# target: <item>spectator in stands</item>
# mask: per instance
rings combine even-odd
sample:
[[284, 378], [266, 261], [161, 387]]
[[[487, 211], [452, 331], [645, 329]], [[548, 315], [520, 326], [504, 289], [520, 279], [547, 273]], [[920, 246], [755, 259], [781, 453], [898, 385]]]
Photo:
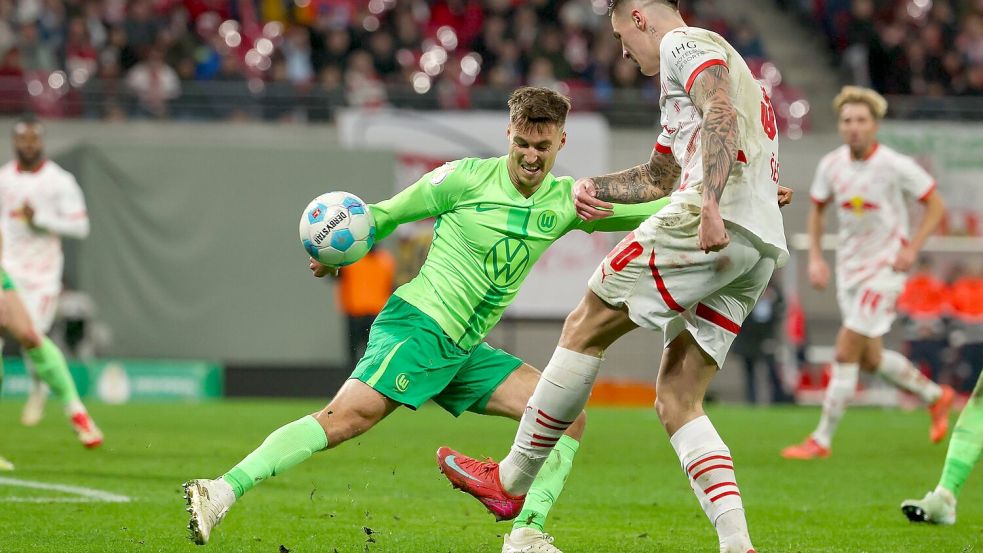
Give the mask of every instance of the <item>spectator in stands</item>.
[[733, 345], [733, 350], [744, 362], [746, 378], [746, 401], [751, 404], [756, 404], [758, 399], [756, 377], [757, 369], [762, 363], [765, 368], [771, 403], [786, 403], [792, 400], [783, 386], [778, 359], [779, 349], [782, 338], [781, 332], [785, 311], [785, 300], [776, 279], [772, 279], [743, 325]]
[[387, 251], [376, 246], [363, 258], [354, 264], [341, 268], [337, 276], [337, 300], [339, 308], [346, 315], [348, 328], [349, 359], [352, 369], [364, 353], [368, 340], [370, 328], [375, 318], [380, 312], [394, 290], [395, 264], [393, 256]]
[[975, 258], [961, 276], [952, 284], [950, 296], [951, 314], [954, 326], [961, 335], [960, 361], [964, 369], [968, 370], [968, 375], [963, 381], [962, 390], [968, 392], [979, 377], [983, 364], [983, 262]]
[[897, 310], [902, 319], [908, 359], [923, 370], [928, 369], [933, 381], [940, 381], [940, 372], [944, 364], [944, 354], [947, 344], [945, 317], [949, 308], [949, 290], [947, 284], [933, 274], [933, 264], [929, 257], [923, 256], [919, 260], [904, 289], [897, 302]]
[[148, 52], [146, 60], [137, 64], [127, 73], [126, 80], [127, 88], [136, 95], [140, 115], [160, 118], [168, 115], [168, 102], [179, 96], [181, 91], [180, 83], [177, 73], [163, 61], [163, 52], [156, 48], [151, 48]]

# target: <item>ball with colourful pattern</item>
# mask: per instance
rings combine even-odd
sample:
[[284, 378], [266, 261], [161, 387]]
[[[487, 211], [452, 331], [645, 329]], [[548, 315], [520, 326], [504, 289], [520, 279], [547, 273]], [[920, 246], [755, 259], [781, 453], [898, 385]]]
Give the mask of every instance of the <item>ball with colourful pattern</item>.
[[340, 267], [352, 264], [365, 256], [374, 244], [376, 231], [374, 221], [370, 211], [365, 203], [355, 195], [341, 191], [322, 194], [309, 203], [302, 213], [299, 228], [300, 239], [305, 250], [310, 256], [322, 264], [333, 267]]

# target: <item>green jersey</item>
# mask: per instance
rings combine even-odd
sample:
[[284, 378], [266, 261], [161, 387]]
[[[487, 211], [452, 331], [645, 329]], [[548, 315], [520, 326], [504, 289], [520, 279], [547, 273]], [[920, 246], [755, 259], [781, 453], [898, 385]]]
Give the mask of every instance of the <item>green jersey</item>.
[[448, 163], [434, 170], [391, 199], [369, 206], [375, 220], [378, 240], [386, 237], [400, 224], [435, 217], [434, 240], [418, 276], [396, 290], [395, 294], [433, 319], [459, 347], [468, 350], [479, 344], [498, 321], [535, 263], [552, 243], [570, 231], [631, 231], [668, 203], [668, 199], [641, 204], [616, 206], [612, 216], [593, 222], [584, 222], [577, 216], [573, 201], [573, 178], [548, 175], [534, 194], [526, 199], [514, 186], [508, 173], [506, 157], [487, 159], [468, 158]]

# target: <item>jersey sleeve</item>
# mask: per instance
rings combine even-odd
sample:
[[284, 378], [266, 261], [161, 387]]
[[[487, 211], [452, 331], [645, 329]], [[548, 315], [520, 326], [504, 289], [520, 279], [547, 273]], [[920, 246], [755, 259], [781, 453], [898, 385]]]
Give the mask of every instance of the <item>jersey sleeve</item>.
[[608, 217], [594, 221], [586, 222], [579, 218], [575, 218], [575, 228], [590, 233], [597, 231], [607, 232], [628, 231], [634, 230], [643, 222], [669, 204], [671, 198], [665, 197], [650, 202], [635, 204], [614, 204], [613, 214]]
[[86, 205], [82, 191], [73, 175], [66, 173], [58, 188], [55, 202], [49, 206], [37, 206], [33, 224], [59, 235], [78, 239], [85, 238], [89, 232], [89, 223]]
[[831, 199], [832, 191], [826, 173], [826, 160], [825, 158], [818, 164], [810, 190], [810, 196], [813, 202], [819, 204], [825, 204]]
[[460, 160], [447, 163], [426, 174], [413, 184], [391, 198], [369, 206], [376, 226], [376, 239], [381, 240], [393, 232], [399, 225], [433, 217], [452, 210], [460, 200], [470, 184], [472, 160]]
[[667, 34], [663, 39], [660, 46], [661, 70], [667, 73], [668, 79], [680, 85], [688, 95], [697, 77], [706, 69], [716, 65], [727, 67], [727, 54], [722, 45], [718, 44], [706, 32], [693, 30], [679, 30]]
[[926, 171], [912, 158], [905, 156], [899, 156], [898, 162], [894, 165], [899, 179], [899, 183], [906, 195], [924, 201], [936, 187], [936, 183], [933, 177]]

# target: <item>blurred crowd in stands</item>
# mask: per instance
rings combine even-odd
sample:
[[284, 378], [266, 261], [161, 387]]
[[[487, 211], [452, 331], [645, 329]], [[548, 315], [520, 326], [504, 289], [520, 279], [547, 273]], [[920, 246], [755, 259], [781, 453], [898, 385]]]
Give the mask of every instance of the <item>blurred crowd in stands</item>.
[[866, 86], [872, 86], [883, 93], [895, 95], [955, 96], [983, 94], [983, 0], [778, 0], [783, 4], [796, 8], [819, 23], [829, 41], [829, 47], [845, 72], [847, 81]]
[[903, 325], [906, 355], [937, 382], [945, 382], [965, 391], [971, 390], [983, 367], [983, 260], [976, 256], [956, 265], [944, 279], [929, 257], [922, 258], [909, 279], [897, 306]]
[[[572, 95], [576, 110], [603, 110], [621, 101], [657, 105], [659, 94], [657, 81], [642, 76], [633, 64], [623, 59], [606, 15], [606, 0], [21, 0], [0, 0], [0, 109], [12, 113], [31, 106], [47, 115], [76, 115], [111, 118], [121, 117], [327, 119], [335, 107], [397, 105], [439, 109], [502, 108], [504, 92], [523, 84], [551, 86]], [[772, 94], [780, 119], [793, 119], [793, 133], [801, 126], [808, 104], [788, 108], [799, 96], [781, 83], [781, 73], [769, 62], [758, 32], [747, 20], [729, 21], [720, 16], [716, 0], [693, 0], [683, 4], [689, 22], [724, 34], [776, 90]]]

